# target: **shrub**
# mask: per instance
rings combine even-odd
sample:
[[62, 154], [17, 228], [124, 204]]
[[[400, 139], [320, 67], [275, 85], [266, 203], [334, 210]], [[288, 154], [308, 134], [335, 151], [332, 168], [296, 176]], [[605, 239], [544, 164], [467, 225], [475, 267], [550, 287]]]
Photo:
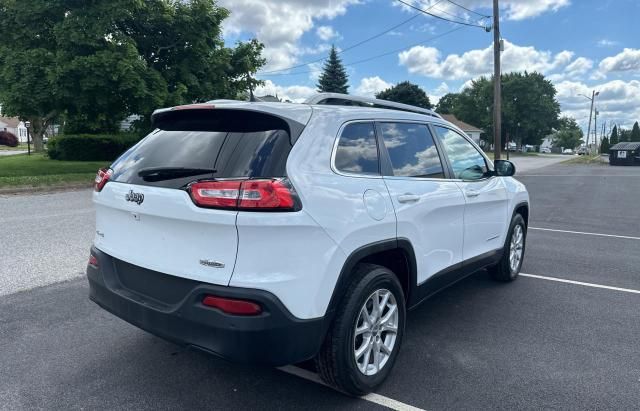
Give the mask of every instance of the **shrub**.
[[48, 156], [52, 159], [60, 160], [83, 161], [110, 161], [114, 160], [121, 154], [139, 141], [139, 137], [130, 134], [108, 135], [94, 135], [83, 134], [79, 135], [63, 135], [50, 139], [48, 143]]
[[18, 139], [14, 134], [7, 131], [0, 131], [0, 145], [5, 145], [11, 147], [17, 147], [19, 143]]

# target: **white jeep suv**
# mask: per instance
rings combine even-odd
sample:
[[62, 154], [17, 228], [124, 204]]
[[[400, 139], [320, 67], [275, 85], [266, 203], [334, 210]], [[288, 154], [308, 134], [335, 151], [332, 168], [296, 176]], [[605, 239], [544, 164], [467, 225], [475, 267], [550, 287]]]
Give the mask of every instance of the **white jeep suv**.
[[354, 395], [367, 393], [382, 383], [391, 370], [401, 347], [407, 311], [434, 293], [486, 266], [495, 279], [509, 282], [517, 277], [524, 253], [530, 202], [524, 185], [511, 178], [516, 168], [506, 160], [492, 163], [464, 133], [433, 112], [408, 105], [335, 94], [320, 94], [304, 104], [221, 101], [156, 110], [152, 118], [156, 129], [107, 168], [99, 171], [95, 185], [96, 233], [87, 270], [91, 299], [109, 312], [155, 335], [236, 361], [277, 365], [291, 364], [314, 358], [319, 374], [329, 384]]

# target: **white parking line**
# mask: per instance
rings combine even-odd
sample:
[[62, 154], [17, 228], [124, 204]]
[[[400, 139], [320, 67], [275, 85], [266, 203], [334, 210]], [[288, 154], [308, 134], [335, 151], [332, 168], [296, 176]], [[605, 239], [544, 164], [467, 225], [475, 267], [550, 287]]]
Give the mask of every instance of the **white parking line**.
[[521, 177], [577, 177], [590, 177], [588, 178], [597, 177], [633, 177], [637, 178], [637, 175], [608, 175], [604, 174], [592, 175], [577, 175], [565, 174], [561, 175], [543, 174], [520, 174], [516, 176], [516, 178]]
[[625, 288], [615, 287], [598, 284], [577, 281], [545, 276], [536, 275], [532, 274], [520, 273], [520, 276], [551, 281], [590, 287], [624, 292], [636, 294], [640, 294], [640, 290], [629, 289]]
[[[371, 393], [358, 398], [398, 411], [419, 411], [423, 409], [412, 406], [390, 398], [375, 393]], [[331, 388], [333, 388], [324, 383], [317, 374], [301, 368], [291, 365], [277, 368], [282, 371], [290, 374], [313, 382]]]
[[529, 227], [528, 229], [532, 230], [536, 230], [554, 232], [566, 233], [575, 234], [607, 237], [625, 239], [636, 240], [640, 240], [640, 237], [628, 236], [617, 235], [598, 233], [584, 232], [565, 230], [552, 229], [535, 227]]

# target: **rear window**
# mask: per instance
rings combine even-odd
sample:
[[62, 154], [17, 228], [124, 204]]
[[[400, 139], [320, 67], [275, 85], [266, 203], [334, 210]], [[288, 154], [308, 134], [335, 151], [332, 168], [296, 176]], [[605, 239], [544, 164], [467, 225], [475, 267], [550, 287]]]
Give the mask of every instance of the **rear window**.
[[[142, 185], [148, 185], [173, 188], [180, 188], [193, 181], [206, 178], [247, 178], [280, 177], [286, 176], [286, 161], [292, 146], [288, 131], [280, 129], [261, 131], [239, 132], [199, 131], [174, 131], [156, 130], [120, 157], [111, 167], [114, 172], [111, 181]], [[150, 170], [159, 170], [164, 173], [149, 174]], [[189, 176], [182, 175], [185, 170]]]

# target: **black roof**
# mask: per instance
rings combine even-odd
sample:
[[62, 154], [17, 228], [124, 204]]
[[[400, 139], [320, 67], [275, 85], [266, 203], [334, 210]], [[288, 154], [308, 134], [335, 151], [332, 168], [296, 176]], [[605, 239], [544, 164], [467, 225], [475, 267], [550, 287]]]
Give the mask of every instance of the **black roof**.
[[639, 148], [640, 148], [640, 142], [620, 142], [610, 147], [610, 150], [635, 150]]

